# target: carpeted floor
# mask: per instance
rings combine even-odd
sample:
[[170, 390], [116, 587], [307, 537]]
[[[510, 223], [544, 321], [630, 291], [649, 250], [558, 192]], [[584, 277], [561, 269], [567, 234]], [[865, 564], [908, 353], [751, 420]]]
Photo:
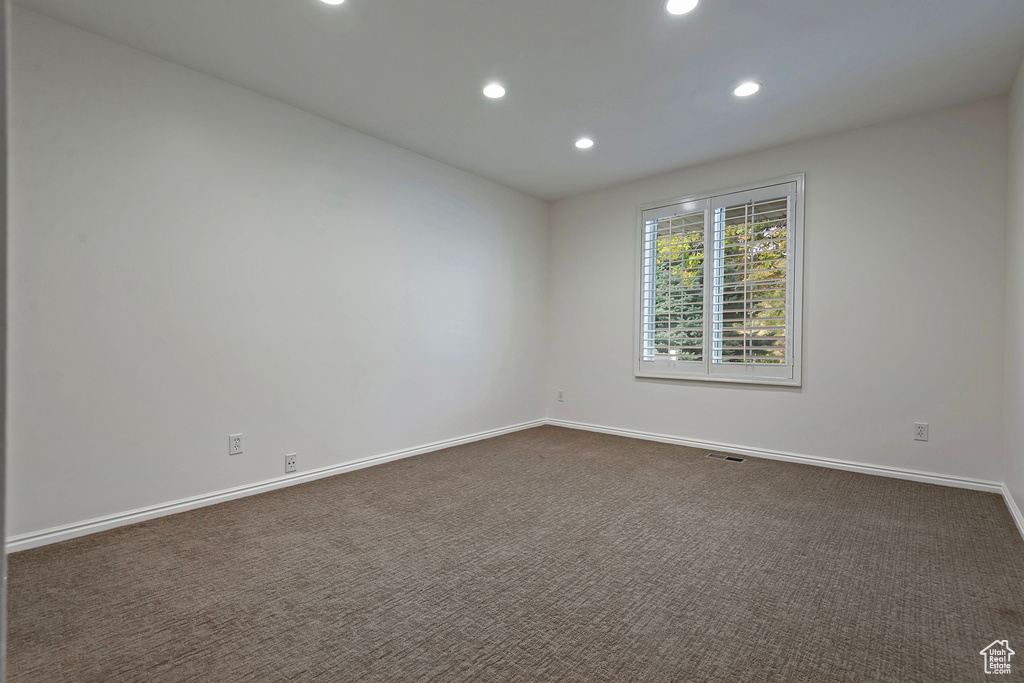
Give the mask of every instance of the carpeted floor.
[[[12, 681], [218, 681], [644, 681], [836, 681], [951, 682], [1024, 680], [1024, 546], [1000, 496], [760, 459], [737, 463], [712, 460], [692, 449], [557, 428], [542, 427], [12, 555], [9, 559], [9, 674]], [[979, 651], [998, 637], [1017, 650], [1012, 676], [984, 676]]]

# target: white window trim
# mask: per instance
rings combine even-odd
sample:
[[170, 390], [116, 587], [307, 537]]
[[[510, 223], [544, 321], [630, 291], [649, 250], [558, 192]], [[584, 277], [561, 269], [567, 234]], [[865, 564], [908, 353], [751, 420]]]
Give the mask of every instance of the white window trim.
[[[803, 270], [804, 173], [779, 178], [640, 205], [637, 210], [634, 265], [635, 273], [634, 313], [633, 317], [634, 373], [636, 377], [649, 378], [790, 386], [802, 386], [802, 314]], [[791, 326], [788, 331], [787, 342], [791, 363], [785, 367], [791, 371], [788, 377], [775, 377], [762, 375], [758, 365], [736, 366], [734, 375], [710, 374], [709, 332], [707, 318], [709, 311], [705, 309], [705, 360], [696, 362], [643, 362], [642, 357], [641, 337], [644, 331], [642, 327], [642, 302], [644, 273], [643, 254], [645, 228], [644, 212], [686, 203], [709, 205], [713, 198], [734, 193], [756, 191], [764, 188], [787, 183], [796, 183], [795, 204], [791, 211], [789, 233], [787, 240], [789, 259], [787, 266], [787, 288], [791, 294], [788, 314]], [[712, 232], [711, 222], [706, 222], [706, 234]], [[707, 207], [708, 221], [712, 220], [711, 209]], [[705, 240], [705, 254], [712, 245]], [[709, 279], [705, 276], [705, 288], [710, 289]]]

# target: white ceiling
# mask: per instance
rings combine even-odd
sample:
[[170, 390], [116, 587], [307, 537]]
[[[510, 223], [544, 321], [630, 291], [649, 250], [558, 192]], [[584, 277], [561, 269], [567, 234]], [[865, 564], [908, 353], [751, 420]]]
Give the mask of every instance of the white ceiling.
[[[693, 164], [1006, 92], [1024, 55], [1024, 0], [703, 0], [697, 10], [685, 16], [668, 16], [661, 0], [349, 0], [335, 8], [314, 0], [17, 0], [24, 7], [253, 90], [414, 151], [546, 199], [560, 198]], [[730, 95], [732, 87], [747, 77], [764, 82], [762, 93], [742, 101]], [[486, 100], [479, 91], [491, 79], [505, 83], [509, 94], [502, 100]], [[583, 134], [595, 138], [596, 147], [581, 153], [572, 143]]]

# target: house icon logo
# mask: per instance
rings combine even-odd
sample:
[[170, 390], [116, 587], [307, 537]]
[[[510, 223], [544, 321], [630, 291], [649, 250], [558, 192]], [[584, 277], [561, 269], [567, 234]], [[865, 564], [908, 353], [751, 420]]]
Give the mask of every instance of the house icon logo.
[[1008, 640], [996, 640], [980, 651], [980, 653], [984, 658], [984, 674], [1011, 674], [1011, 667], [1010, 658], [1016, 653], [1008, 646]]

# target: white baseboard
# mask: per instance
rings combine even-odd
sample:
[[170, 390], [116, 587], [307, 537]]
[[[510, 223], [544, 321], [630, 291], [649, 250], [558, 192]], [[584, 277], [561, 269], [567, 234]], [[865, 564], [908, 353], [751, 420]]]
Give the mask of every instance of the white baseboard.
[[694, 448], [728, 452], [750, 456], [818, 466], [960, 488], [1003, 494], [1005, 487], [1002, 483], [884, 466], [874, 465], [731, 444], [682, 438], [668, 435], [561, 420], [549, 419], [545, 423], [550, 425], [686, 446]]
[[575, 429], [680, 445], [715, 451], [722, 451], [758, 457], [819, 466], [862, 473], [1000, 494], [1003, 498], [1021, 536], [1024, 541], [1024, 514], [1018, 506], [1006, 484], [997, 482], [883, 466], [873, 465], [738, 445], [682, 438], [668, 435], [553, 419], [546, 419], [545, 424]]
[[1020, 534], [1024, 539], [1024, 515], [1018, 506], [1009, 489], [1005, 483], [1002, 486], [1002, 493], [1007, 506]]
[[1024, 539], [1024, 515], [1004, 483], [825, 458], [725, 443], [689, 439], [668, 435], [553, 419], [541, 419], [379, 455], [286, 477], [282, 477], [153, 506], [9, 537], [6, 542], [7, 554], [151, 519], [307, 482], [388, 462], [544, 425], [549, 425], [738, 454], [902, 479], [1001, 494], [1019, 531]]
[[6, 540], [6, 553], [12, 553], [155, 518], [299, 484], [347, 472], [502, 435], [544, 425], [544, 419], [527, 422], [383, 454], [285, 477], [281, 477], [161, 504], [32, 532], [11, 536]]

